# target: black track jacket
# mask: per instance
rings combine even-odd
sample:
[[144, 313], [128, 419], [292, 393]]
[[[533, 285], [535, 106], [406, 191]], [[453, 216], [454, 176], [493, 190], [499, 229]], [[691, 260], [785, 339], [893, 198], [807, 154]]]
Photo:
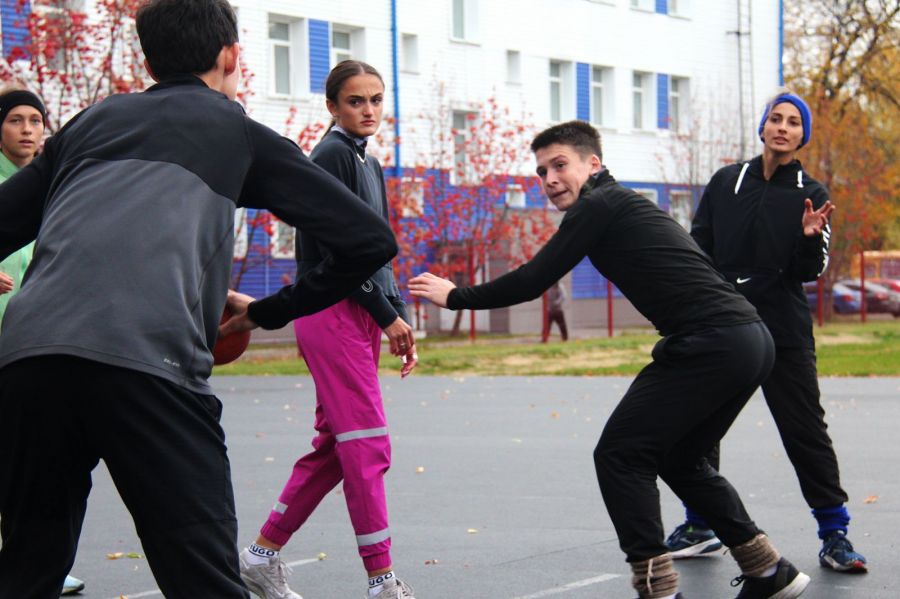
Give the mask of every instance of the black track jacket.
[[825, 187], [803, 172], [801, 163], [796, 160], [777, 168], [770, 181], [764, 180], [762, 158], [758, 156], [748, 162], [726, 166], [713, 175], [705, 190], [692, 224], [691, 235], [731, 283], [754, 305], [773, 336], [777, 347], [814, 347], [811, 314], [802, 287], [802, 282], [815, 280], [827, 267], [830, 226], [819, 236], [808, 238], [802, 233], [802, 217], [805, 199], [809, 198], [816, 210], [829, 199]]

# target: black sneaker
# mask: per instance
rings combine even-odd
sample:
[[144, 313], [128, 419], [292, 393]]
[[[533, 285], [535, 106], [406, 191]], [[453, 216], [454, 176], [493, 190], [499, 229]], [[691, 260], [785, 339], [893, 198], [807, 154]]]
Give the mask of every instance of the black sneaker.
[[682, 559], [709, 554], [718, 551], [724, 546], [711, 529], [695, 526], [687, 522], [678, 526], [666, 540], [665, 543], [671, 554], [673, 559]]
[[743, 587], [736, 599], [793, 599], [800, 596], [810, 582], [810, 578], [796, 569], [792, 564], [782, 557], [778, 562], [775, 574], [767, 577], [750, 577], [742, 575], [735, 578], [732, 582], [731, 586], [737, 586], [743, 583]]

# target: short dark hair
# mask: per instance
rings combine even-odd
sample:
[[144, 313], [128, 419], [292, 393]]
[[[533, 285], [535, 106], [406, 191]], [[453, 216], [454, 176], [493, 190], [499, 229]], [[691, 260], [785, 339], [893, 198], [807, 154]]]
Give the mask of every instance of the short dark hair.
[[602, 161], [602, 151], [600, 133], [593, 127], [584, 121], [574, 120], [552, 126], [539, 133], [534, 139], [531, 145], [532, 152], [554, 144], [566, 145], [574, 148], [583, 158], [593, 154], [597, 155]]
[[230, 46], [238, 41], [237, 18], [228, 0], [148, 0], [137, 10], [136, 25], [142, 48], [152, 73], [159, 81], [176, 75], [205, 73], [214, 67], [217, 58], [223, 47]]

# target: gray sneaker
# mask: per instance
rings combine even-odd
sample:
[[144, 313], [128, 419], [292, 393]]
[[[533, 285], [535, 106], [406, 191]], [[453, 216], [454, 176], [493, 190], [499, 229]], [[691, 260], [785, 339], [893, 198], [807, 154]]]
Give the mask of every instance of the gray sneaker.
[[250, 550], [246, 548], [241, 551], [239, 558], [241, 577], [248, 589], [262, 599], [303, 599], [300, 595], [292, 591], [287, 584], [287, 574], [291, 570], [277, 557], [270, 558], [269, 563], [262, 565], [252, 565], [246, 560]]
[[396, 578], [393, 578], [385, 581], [383, 590], [372, 599], [415, 599], [413, 593], [413, 589], [404, 582]]

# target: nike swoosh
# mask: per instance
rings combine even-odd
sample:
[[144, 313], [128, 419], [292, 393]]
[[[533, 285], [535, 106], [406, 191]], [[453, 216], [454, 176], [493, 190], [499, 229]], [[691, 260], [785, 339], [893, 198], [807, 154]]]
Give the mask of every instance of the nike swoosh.
[[751, 277], [744, 278], [740, 278], [740, 277], [736, 279], [736, 283], [738, 284], [742, 284], [747, 282], [751, 280]]

